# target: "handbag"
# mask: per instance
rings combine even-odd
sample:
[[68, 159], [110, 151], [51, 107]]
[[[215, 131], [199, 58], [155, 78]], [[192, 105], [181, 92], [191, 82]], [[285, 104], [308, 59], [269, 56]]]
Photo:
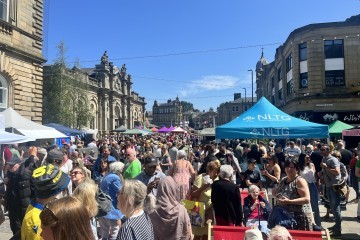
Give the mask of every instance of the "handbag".
[[347, 188], [346, 180], [344, 179], [338, 184], [333, 184], [332, 187], [336, 194], [341, 197], [345, 197], [348, 191], [348, 186]]
[[181, 203], [186, 209], [189, 215], [191, 225], [196, 226], [203, 227], [205, 222], [205, 204], [202, 202], [191, 200], [182, 200]]
[[111, 209], [112, 205], [112, 201], [111, 197], [99, 188], [99, 189], [96, 195], [96, 200], [98, 204], [98, 215], [97, 213], [96, 217], [102, 217], [107, 215], [107, 214]]
[[268, 219], [268, 228], [270, 229], [276, 226], [276, 225], [280, 225], [288, 229], [296, 229], [297, 223], [294, 217], [284, 208], [278, 205], [275, 205]]

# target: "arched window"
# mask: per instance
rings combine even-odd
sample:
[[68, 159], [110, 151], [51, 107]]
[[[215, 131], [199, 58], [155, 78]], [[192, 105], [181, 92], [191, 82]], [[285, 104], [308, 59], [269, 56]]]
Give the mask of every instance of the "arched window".
[[0, 76], [0, 110], [3, 110], [7, 108], [8, 106], [8, 83], [6, 79], [1, 75]]

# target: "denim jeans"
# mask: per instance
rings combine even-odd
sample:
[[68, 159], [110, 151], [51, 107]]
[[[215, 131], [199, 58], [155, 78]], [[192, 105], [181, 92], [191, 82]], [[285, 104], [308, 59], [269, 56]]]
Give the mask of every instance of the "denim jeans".
[[118, 233], [120, 229], [120, 227], [117, 223], [117, 220], [109, 219], [103, 217], [99, 217], [98, 220], [100, 227], [100, 231], [101, 239], [104, 240], [116, 240], [117, 238]]
[[320, 214], [319, 209], [319, 201], [318, 190], [315, 183], [310, 183], [308, 184], [310, 193], [310, 198], [312, 210], [314, 213], [314, 219], [315, 223], [317, 226], [321, 226]]
[[333, 187], [326, 187], [327, 196], [328, 198], [330, 207], [335, 219], [335, 224], [333, 228], [336, 231], [341, 231], [341, 215], [340, 204], [341, 200], [340, 198], [332, 188]]
[[[359, 198], [357, 209], [357, 217], [360, 217], [360, 200]], [[358, 186], [359, 188], [360, 189], [360, 182], [358, 182]], [[359, 192], [360, 192], [360, 190], [359, 189]]]

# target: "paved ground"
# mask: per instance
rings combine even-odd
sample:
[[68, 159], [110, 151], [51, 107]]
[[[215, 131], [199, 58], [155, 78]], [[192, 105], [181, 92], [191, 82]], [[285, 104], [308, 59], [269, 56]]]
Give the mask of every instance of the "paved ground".
[[[347, 204], [347, 210], [342, 212], [342, 224], [343, 234], [341, 238], [336, 238], [336, 240], [360, 240], [360, 222], [356, 220], [357, 208], [357, 203], [352, 201], [355, 197], [355, 193], [351, 187], [350, 199], [348, 199], [352, 202]], [[0, 240], [7, 240], [12, 237], [12, 233], [10, 229], [9, 221], [6, 215], [6, 220], [0, 227]], [[334, 225], [334, 220], [332, 217], [326, 221], [322, 219], [322, 223], [324, 228], [330, 227]], [[320, 215], [323, 216], [326, 214], [326, 208], [322, 205], [320, 205]]]

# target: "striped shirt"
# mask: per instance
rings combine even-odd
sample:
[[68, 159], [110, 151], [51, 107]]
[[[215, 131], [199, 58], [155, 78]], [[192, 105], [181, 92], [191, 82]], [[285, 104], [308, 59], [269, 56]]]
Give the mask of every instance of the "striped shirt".
[[129, 218], [122, 226], [117, 237], [117, 240], [154, 240], [154, 236], [153, 227], [150, 219], [148, 215], [143, 212], [145, 211], [141, 211], [140, 213], [134, 216]]

